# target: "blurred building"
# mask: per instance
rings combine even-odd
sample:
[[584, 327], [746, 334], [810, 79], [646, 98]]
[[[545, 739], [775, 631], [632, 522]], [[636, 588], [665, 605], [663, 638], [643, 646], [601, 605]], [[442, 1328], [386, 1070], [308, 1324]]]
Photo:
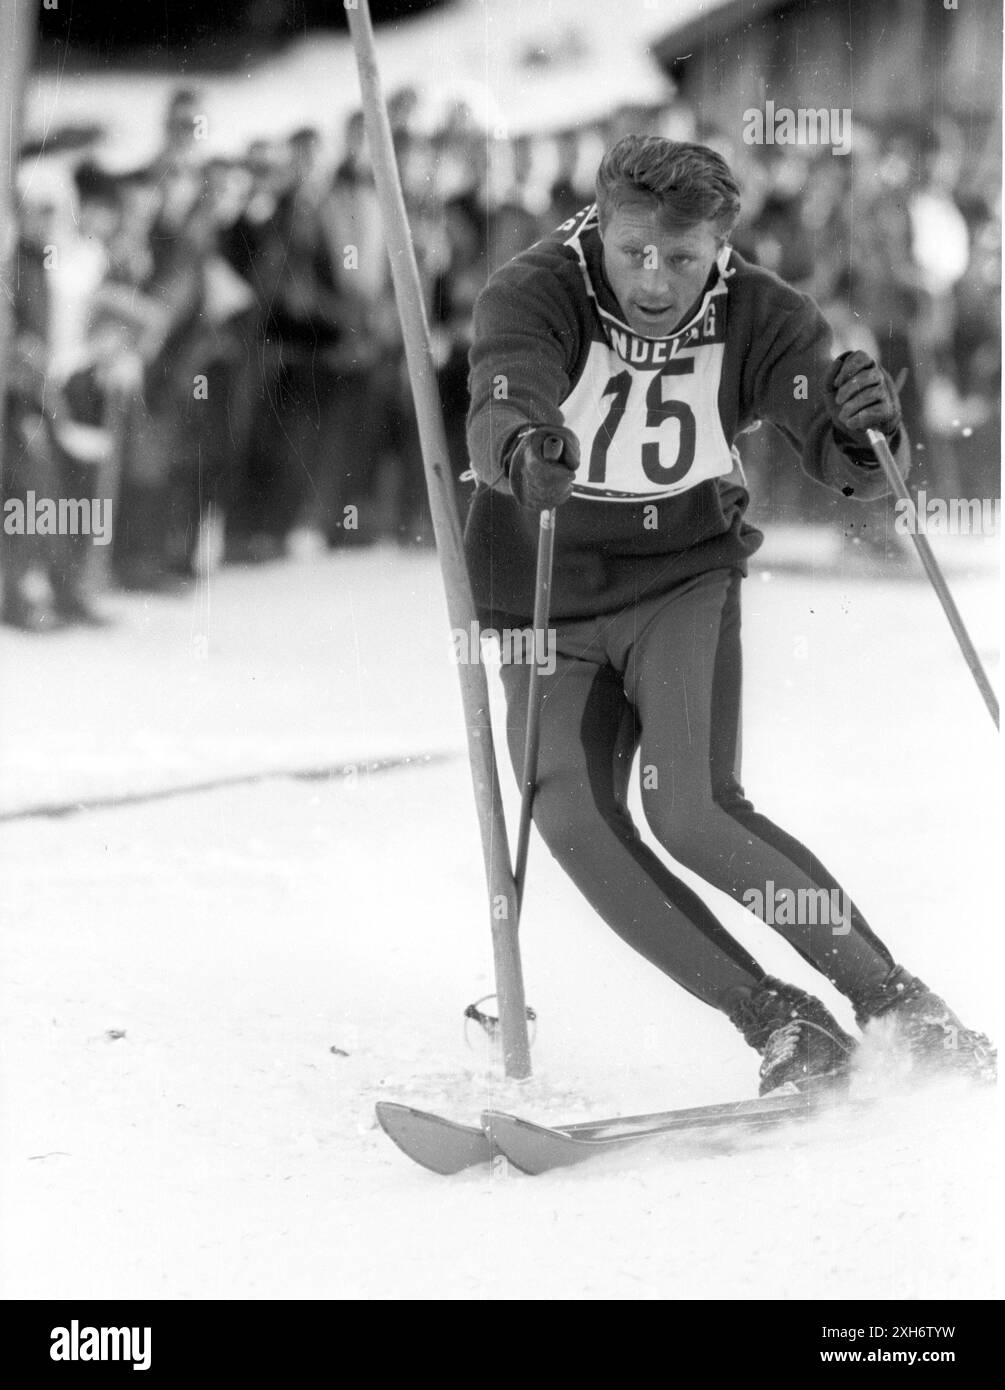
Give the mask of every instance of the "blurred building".
[[654, 46], [655, 55], [680, 88], [680, 95], [702, 116], [725, 128], [740, 128], [745, 110], [772, 97], [792, 108], [851, 107], [855, 118], [879, 125], [910, 116], [927, 122], [947, 115], [995, 124], [1000, 109], [1003, 19], [1000, 5], [920, 3], [913, 0], [727, 0], [674, 24]]

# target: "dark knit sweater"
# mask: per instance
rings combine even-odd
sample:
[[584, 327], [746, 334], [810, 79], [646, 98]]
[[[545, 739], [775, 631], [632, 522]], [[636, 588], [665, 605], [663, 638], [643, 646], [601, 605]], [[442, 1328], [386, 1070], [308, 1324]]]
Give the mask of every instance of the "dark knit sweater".
[[[886, 494], [885, 478], [868, 449], [836, 436], [824, 404], [822, 382], [832, 360], [830, 330], [814, 301], [727, 249], [710, 275], [703, 302], [671, 340], [650, 340], [631, 332], [604, 274], [595, 210], [589, 208], [495, 273], [476, 303], [470, 366], [469, 454], [478, 483], [465, 527], [465, 549], [480, 619], [495, 626], [526, 621], [532, 613], [538, 517], [514, 500], [504, 470], [505, 451], [516, 430], [528, 424], [577, 425], [593, 386], [602, 424], [592, 439], [580, 437], [582, 456], [573, 496], [557, 513], [551, 610], [554, 621], [614, 611], [669, 590], [684, 578], [719, 567], [744, 568], [764, 536], [744, 519], [749, 497], [739, 459], [728, 452], [738, 434], [761, 420], [771, 421], [789, 442], [809, 476], [845, 495], [868, 501]], [[607, 448], [616, 438], [625, 458], [648, 449], [626, 490], [604, 489]], [[906, 435], [901, 432], [896, 452], [903, 471], [910, 465]], [[701, 353], [716, 353], [712, 373], [701, 369]], [[702, 391], [715, 393], [715, 406], [699, 397]], [[673, 399], [690, 391], [690, 406]], [[570, 397], [578, 414], [570, 420]]]

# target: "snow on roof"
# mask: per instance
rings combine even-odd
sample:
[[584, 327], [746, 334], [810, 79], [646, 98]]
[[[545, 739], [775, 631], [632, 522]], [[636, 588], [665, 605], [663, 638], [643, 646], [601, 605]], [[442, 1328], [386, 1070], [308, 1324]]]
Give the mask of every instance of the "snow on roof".
[[[467, 0], [451, 8], [379, 26], [376, 46], [385, 94], [411, 83], [423, 92], [422, 117], [431, 126], [442, 108], [458, 97], [467, 101], [477, 120], [500, 135], [561, 128], [603, 116], [621, 104], [658, 102], [671, 91], [655, 57], [658, 41], [678, 27], [720, 9], [727, 0], [636, 0], [629, 4], [579, 0]], [[316, 125], [329, 140], [360, 99], [351, 42], [346, 35], [318, 34], [289, 46], [274, 57], [234, 74], [126, 70], [73, 74], [66, 70], [38, 74], [29, 88], [25, 138], [38, 138], [65, 125], [102, 119], [107, 129], [105, 158], [124, 168], [149, 158], [158, 148], [167, 96], [181, 81], [196, 86], [206, 99], [206, 154], [234, 154], [255, 138], [281, 138], [300, 125]]]

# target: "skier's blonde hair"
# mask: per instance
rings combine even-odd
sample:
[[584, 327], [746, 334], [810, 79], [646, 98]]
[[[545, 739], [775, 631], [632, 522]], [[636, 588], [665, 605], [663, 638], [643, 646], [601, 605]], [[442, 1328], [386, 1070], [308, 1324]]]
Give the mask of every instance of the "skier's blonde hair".
[[740, 189], [726, 161], [715, 151], [703, 145], [669, 140], [658, 136], [628, 135], [616, 143], [603, 157], [596, 176], [596, 198], [601, 227], [605, 227], [612, 213], [627, 204], [642, 204], [657, 208], [661, 220], [672, 227], [689, 227], [704, 221], [712, 222], [720, 239], [726, 240], [740, 213]]

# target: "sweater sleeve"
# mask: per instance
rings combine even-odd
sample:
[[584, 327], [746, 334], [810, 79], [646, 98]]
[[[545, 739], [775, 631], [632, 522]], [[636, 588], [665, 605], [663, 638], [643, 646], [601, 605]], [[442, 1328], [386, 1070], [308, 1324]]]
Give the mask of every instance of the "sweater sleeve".
[[[889, 490], [884, 473], [868, 447], [835, 427], [826, 409], [823, 384], [832, 360], [832, 333], [818, 307], [810, 297], [789, 290], [783, 303], [776, 302], [761, 341], [767, 344], [751, 365], [753, 416], [771, 420], [800, 456], [805, 473], [834, 491], [866, 502], [886, 495]], [[910, 448], [905, 429], [900, 428], [894, 451], [900, 469], [905, 476], [910, 466]]]
[[548, 264], [543, 256], [532, 251], [500, 268], [475, 303], [473, 343], [469, 354], [471, 402], [467, 422], [467, 437], [471, 463], [478, 480], [506, 494], [511, 491], [504, 467], [505, 448], [516, 430], [527, 425], [562, 425], [561, 405], [569, 393], [582, 335], [567, 277], [572, 266]]

